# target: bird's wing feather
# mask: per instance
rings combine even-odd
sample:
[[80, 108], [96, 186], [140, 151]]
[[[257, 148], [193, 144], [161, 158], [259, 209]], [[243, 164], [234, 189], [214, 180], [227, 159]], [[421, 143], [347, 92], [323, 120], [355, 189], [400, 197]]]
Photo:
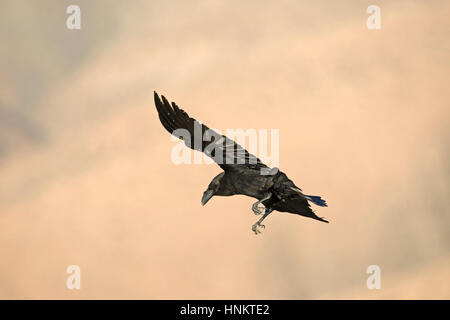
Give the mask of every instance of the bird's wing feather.
[[313, 210], [311, 209], [310, 205], [306, 199], [298, 195], [292, 195], [283, 199], [285, 201], [280, 201], [271, 205], [272, 208], [278, 211], [292, 213], [297, 214], [314, 219], [324, 222], [328, 223], [328, 221], [322, 218], [317, 216]]
[[[183, 110], [178, 107], [175, 102], [170, 103], [164, 96], [161, 96], [162, 101], [156, 92], [154, 92], [154, 98], [160, 121], [167, 131], [177, 137], [183, 140], [189, 148], [203, 152], [213, 159], [222, 169], [226, 170], [238, 166], [243, 166], [256, 169], [261, 168], [268, 168], [260, 160], [243, 148], [233, 140], [210, 129], [205, 125], [192, 118]], [[184, 138], [180, 131], [176, 132], [177, 129], [185, 129], [191, 138]], [[210, 140], [204, 139], [205, 134], [208, 130]]]

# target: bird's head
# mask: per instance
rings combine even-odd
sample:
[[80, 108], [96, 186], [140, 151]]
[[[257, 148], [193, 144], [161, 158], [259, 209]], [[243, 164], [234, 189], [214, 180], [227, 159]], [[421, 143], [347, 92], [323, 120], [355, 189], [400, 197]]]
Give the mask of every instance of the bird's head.
[[205, 192], [204, 192], [202, 197], [201, 202], [203, 206], [216, 194], [218, 193], [221, 183], [221, 181], [224, 175], [224, 173], [221, 173], [212, 180], [209, 185]]

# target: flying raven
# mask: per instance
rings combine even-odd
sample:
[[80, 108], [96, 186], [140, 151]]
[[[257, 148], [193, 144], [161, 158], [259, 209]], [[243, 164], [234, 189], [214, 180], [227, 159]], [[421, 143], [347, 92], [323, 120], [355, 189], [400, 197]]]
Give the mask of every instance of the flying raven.
[[244, 195], [259, 199], [252, 206], [253, 213], [263, 216], [251, 227], [255, 234], [261, 233], [259, 228], [264, 228], [262, 221], [274, 210], [293, 213], [328, 223], [325, 219], [317, 216], [311, 208], [308, 201], [323, 207], [327, 206], [326, 202], [319, 196], [306, 195], [282, 172], [275, 168], [269, 168], [253, 155], [232, 140], [210, 129], [205, 125], [188, 116], [186, 112], [178, 107], [173, 101], [171, 105], [163, 95], [161, 100], [155, 91], [154, 98], [160, 121], [169, 133], [183, 140], [188, 147], [203, 152], [213, 159], [224, 171], [215, 177], [210, 183], [202, 197], [201, 202], [203, 206], [215, 195], [219, 196]]

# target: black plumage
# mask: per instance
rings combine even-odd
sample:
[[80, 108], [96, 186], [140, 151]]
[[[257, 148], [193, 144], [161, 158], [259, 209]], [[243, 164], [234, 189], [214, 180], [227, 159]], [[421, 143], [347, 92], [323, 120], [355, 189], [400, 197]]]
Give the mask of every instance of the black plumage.
[[[224, 171], [213, 179], [204, 193], [202, 199], [203, 206], [213, 196], [228, 196], [242, 194], [259, 200], [253, 204], [252, 209], [255, 214], [262, 214], [261, 218], [253, 225], [252, 229], [256, 234], [260, 232], [258, 227], [265, 227], [260, 223], [274, 210], [297, 214], [324, 222], [328, 222], [314, 213], [310, 206], [309, 202], [322, 206], [327, 206], [326, 202], [319, 196], [306, 195], [282, 172], [275, 168], [269, 168], [253, 155], [232, 140], [210, 129], [205, 125], [188, 116], [186, 112], [178, 107], [173, 101], [171, 105], [164, 96], [159, 97], [155, 91], [154, 98], [160, 121], [168, 132], [182, 139], [187, 146], [195, 150], [204, 152], [215, 161]], [[263, 204], [264, 208], [260, 208], [259, 204]]]

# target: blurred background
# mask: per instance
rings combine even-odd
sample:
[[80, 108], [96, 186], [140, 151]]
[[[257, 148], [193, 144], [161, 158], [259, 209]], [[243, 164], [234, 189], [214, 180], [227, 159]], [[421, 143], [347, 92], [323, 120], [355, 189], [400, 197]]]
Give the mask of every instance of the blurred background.
[[[450, 298], [449, 144], [450, 1], [363, 1], [359, 0], [327, 1], [95, 1], [81, 0], [25, 1], [1, 0], [0, 5], [0, 181], [0, 299], [78, 299], [82, 298], [167, 299], [314, 299], [319, 298], [360, 299]], [[330, 206], [315, 210], [330, 221], [329, 225], [285, 213], [272, 213], [262, 234], [255, 237], [250, 228], [257, 219], [250, 209], [254, 199], [241, 196], [213, 198], [204, 208], [200, 203], [201, 195], [220, 168], [214, 165], [174, 165], [171, 161], [172, 148], [176, 145], [160, 123], [153, 102], [153, 89], [179, 104], [192, 116], [211, 127], [224, 131], [228, 128], [280, 129], [280, 168], [307, 193], [321, 195]], [[81, 290], [66, 289], [66, 268], [70, 265], [81, 266]], [[381, 269], [381, 290], [366, 289], [366, 267], [377, 264]], [[72, 3], [81, 7], [81, 30], [68, 30], [66, 8]], [[373, 4], [381, 6], [381, 30], [368, 30], [366, 8]]]

